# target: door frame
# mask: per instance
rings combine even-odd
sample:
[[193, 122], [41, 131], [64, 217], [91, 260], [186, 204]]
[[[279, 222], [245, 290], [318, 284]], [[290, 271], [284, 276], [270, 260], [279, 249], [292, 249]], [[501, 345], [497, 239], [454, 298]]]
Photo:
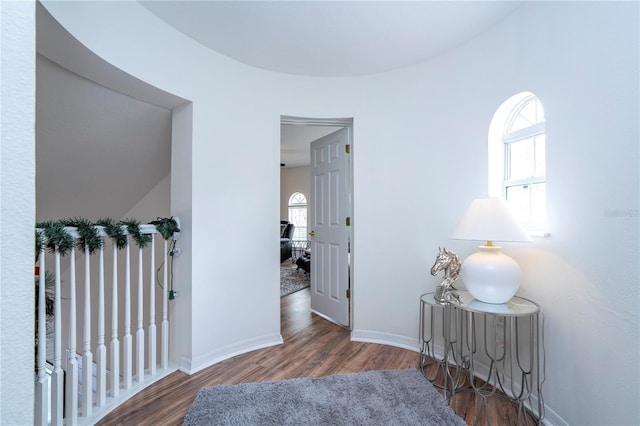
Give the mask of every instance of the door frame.
[[350, 293], [350, 297], [348, 301], [349, 309], [349, 329], [353, 330], [353, 310], [355, 297], [354, 284], [355, 283], [353, 271], [355, 246], [354, 235], [354, 227], [355, 225], [353, 204], [354, 196], [354, 175], [353, 170], [354, 146], [353, 118], [319, 118], [301, 117], [280, 115], [280, 125], [313, 126], [324, 126], [348, 128], [347, 144], [350, 146], [350, 155], [348, 156], [347, 163], [348, 170], [347, 175], [349, 180], [347, 186], [348, 195], [347, 208], [348, 214], [350, 218], [350, 226], [346, 227], [347, 229], [349, 249], [348, 250], [349, 259], [348, 268], [348, 276]]

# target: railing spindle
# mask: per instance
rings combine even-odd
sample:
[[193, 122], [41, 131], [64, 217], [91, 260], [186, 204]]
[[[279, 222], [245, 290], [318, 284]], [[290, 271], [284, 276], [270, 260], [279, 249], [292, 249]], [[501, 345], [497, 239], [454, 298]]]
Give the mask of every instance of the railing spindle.
[[149, 374], [152, 376], [156, 374], [157, 354], [157, 341], [155, 317], [155, 234], [151, 234], [151, 240], [150, 244], [151, 250], [150, 258], [149, 301], [149, 326], [148, 331], [149, 335], [148, 339], [149, 349]]
[[132, 385], [132, 368], [133, 354], [131, 328], [131, 270], [130, 247], [131, 236], [127, 236], [126, 256], [125, 265], [125, 310], [124, 314], [125, 318], [124, 325], [123, 352], [123, 385], [124, 389], [130, 389]]
[[67, 425], [73, 425], [77, 424], [78, 416], [78, 364], [76, 355], [76, 281], [75, 248], [73, 246], [70, 251], [70, 290], [69, 301], [70, 305], [69, 310], [69, 340], [67, 354], [67, 364], [65, 386], [66, 391], [65, 406], [65, 417]]
[[161, 369], [168, 369], [168, 355], [169, 351], [168, 340], [169, 327], [168, 318], [168, 293], [169, 289], [168, 280], [168, 241], [164, 239], [163, 270], [163, 305], [161, 329]]
[[144, 382], [144, 339], [143, 316], [143, 256], [142, 249], [140, 246], [138, 252], [139, 253], [138, 262], [138, 317], [136, 337], [136, 364], [137, 382]]
[[36, 361], [37, 374], [35, 392], [35, 413], [34, 424], [39, 425], [48, 425], [48, 414], [49, 392], [48, 379], [46, 373], [46, 337], [47, 333], [46, 326], [46, 305], [45, 282], [45, 255], [44, 244], [39, 253], [39, 265], [40, 271], [38, 285], [37, 331], [37, 348]]
[[[97, 406], [104, 406], [106, 402], [106, 361], [105, 330], [105, 308], [104, 285], [104, 244], [102, 244], [99, 250], [98, 299], [98, 330], [96, 356], [96, 402]], [[104, 243], [104, 238], [102, 242]]]
[[54, 302], [54, 368], [52, 376], [51, 390], [52, 394], [51, 409], [52, 407], [51, 420], [52, 425], [63, 425], [63, 399], [64, 373], [61, 367], [61, 332], [62, 330], [60, 302], [61, 303], [60, 293], [61, 289], [60, 274], [60, 255], [56, 246], [55, 259], [55, 279]]
[[88, 417], [92, 415], [93, 399], [93, 359], [90, 346], [91, 340], [91, 308], [90, 285], [90, 262], [89, 247], [85, 243], [85, 275], [84, 298], [84, 323], [82, 365], [82, 387], [81, 410], [83, 416]]
[[112, 311], [111, 315], [112, 333], [110, 345], [110, 357], [111, 381], [110, 385], [112, 397], [119, 397], [120, 378], [119, 365], [120, 357], [120, 353], [118, 335], [118, 250], [115, 240], [113, 243], [112, 276]]

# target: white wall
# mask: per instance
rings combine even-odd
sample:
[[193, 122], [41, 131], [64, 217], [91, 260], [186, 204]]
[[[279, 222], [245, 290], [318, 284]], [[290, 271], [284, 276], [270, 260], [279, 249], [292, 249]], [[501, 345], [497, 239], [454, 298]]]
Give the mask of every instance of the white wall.
[[280, 178], [280, 218], [283, 220], [288, 220], [288, 208], [289, 198], [293, 193], [298, 192], [303, 193], [307, 199], [308, 204], [310, 200], [310, 192], [311, 188], [310, 183], [310, 167], [294, 167], [281, 169]]
[[[192, 355], [192, 318], [190, 314], [192, 309], [192, 294], [191, 289], [192, 267], [192, 253], [189, 249], [192, 245], [192, 193], [191, 189], [193, 177], [192, 168], [192, 134], [193, 104], [188, 104], [173, 110], [172, 131], [172, 154], [171, 203], [171, 214], [180, 219], [180, 237], [177, 243], [177, 247], [186, 249], [180, 257], [174, 260], [175, 282], [174, 290], [179, 293], [170, 306], [170, 360], [185, 359], [189, 365]], [[185, 370], [189, 370], [191, 366], [186, 366]]]
[[[105, 217], [120, 218], [170, 172], [171, 134], [171, 110], [148, 103], [106, 87], [61, 67], [41, 54], [37, 56], [36, 104], [37, 108], [36, 145], [36, 217], [38, 221], [80, 217], [94, 221]], [[41, 32], [43, 25], [38, 23], [39, 38], [48, 37]]]
[[171, 193], [171, 175], [167, 175], [161, 180], [124, 215], [122, 219], [132, 218], [138, 220], [142, 223], [148, 223], [160, 217], [170, 217]]
[[[472, 244], [447, 239], [469, 200], [487, 192], [487, 134], [491, 117], [500, 103], [518, 91], [529, 90], [539, 95], [547, 115], [549, 217], [551, 237], [527, 246], [503, 245], [524, 267], [524, 280], [520, 294], [539, 302], [545, 314], [547, 377], [544, 389], [550, 422], [576, 424], [638, 424], [638, 354], [638, 7], [638, 3], [532, 3], [524, 6], [497, 27], [444, 56], [418, 66], [369, 77], [325, 79], [289, 76], [249, 68], [209, 51], [169, 29], [135, 3], [44, 3], [69, 31], [104, 59], [141, 79], [193, 102], [191, 169], [172, 170], [172, 179], [191, 181], [191, 214], [189, 252], [188, 309], [174, 320], [178, 329], [190, 336], [179, 343], [184, 369], [194, 371], [231, 354], [278, 342], [279, 312], [276, 228], [272, 224], [279, 220], [279, 116], [354, 117], [354, 336], [417, 348], [418, 297], [438, 283], [427, 273], [439, 245], [455, 250], [463, 257], [475, 250]], [[251, 269], [244, 262], [247, 241], [269, 256], [254, 257]], [[237, 147], [249, 143], [251, 156]]]
[[1, 83], [0, 126], [0, 241], [0, 425], [33, 424], [34, 408], [33, 400], [34, 332], [34, 232], [35, 200], [33, 196], [35, 185], [35, 50], [35, 4], [31, 2], [0, 2]]

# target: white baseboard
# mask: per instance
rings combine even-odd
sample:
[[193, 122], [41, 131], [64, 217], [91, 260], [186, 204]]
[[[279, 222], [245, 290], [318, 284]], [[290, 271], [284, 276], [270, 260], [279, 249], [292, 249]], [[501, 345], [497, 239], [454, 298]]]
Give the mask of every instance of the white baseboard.
[[279, 334], [272, 334], [242, 341], [202, 354], [192, 358], [182, 357], [180, 363], [180, 371], [190, 375], [210, 366], [229, 358], [252, 351], [272, 346], [278, 345], [283, 343], [283, 337]]
[[352, 330], [351, 335], [351, 340], [361, 342], [383, 344], [398, 347], [416, 352], [419, 352], [419, 341], [415, 338], [376, 331], [364, 330]]
[[545, 404], [545, 416], [541, 422], [546, 426], [569, 426], [569, 424], [563, 419], [554, 411], [552, 410]]
[[138, 393], [178, 370], [177, 366], [173, 363], [171, 363], [167, 369], [158, 368], [156, 371], [156, 375], [152, 377], [145, 376], [145, 381], [141, 382], [133, 381], [131, 389], [120, 388], [117, 400], [110, 396], [107, 396], [106, 404], [104, 406], [100, 407], [94, 405], [92, 409], [92, 415], [88, 417], [79, 416], [77, 420], [77, 426], [85, 426], [94, 425], [123, 403], [127, 401]]

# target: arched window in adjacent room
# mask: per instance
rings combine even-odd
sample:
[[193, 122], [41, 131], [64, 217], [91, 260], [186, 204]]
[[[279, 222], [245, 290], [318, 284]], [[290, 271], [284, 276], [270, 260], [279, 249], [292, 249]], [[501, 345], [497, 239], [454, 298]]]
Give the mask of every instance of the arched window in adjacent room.
[[305, 241], [307, 238], [307, 200], [303, 193], [295, 192], [290, 196], [288, 206], [288, 220], [295, 225], [293, 239], [295, 241]]
[[546, 233], [546, 145], [545, 114], [541, 103], [537, 96], [530, 92], [523, 92], [511, 97], [498, 108], [492, 120], [489, 133], [489, 194], [495, 196], [499, 196], [505, 199], [524, 225], [526, 229], [533, 233]]

